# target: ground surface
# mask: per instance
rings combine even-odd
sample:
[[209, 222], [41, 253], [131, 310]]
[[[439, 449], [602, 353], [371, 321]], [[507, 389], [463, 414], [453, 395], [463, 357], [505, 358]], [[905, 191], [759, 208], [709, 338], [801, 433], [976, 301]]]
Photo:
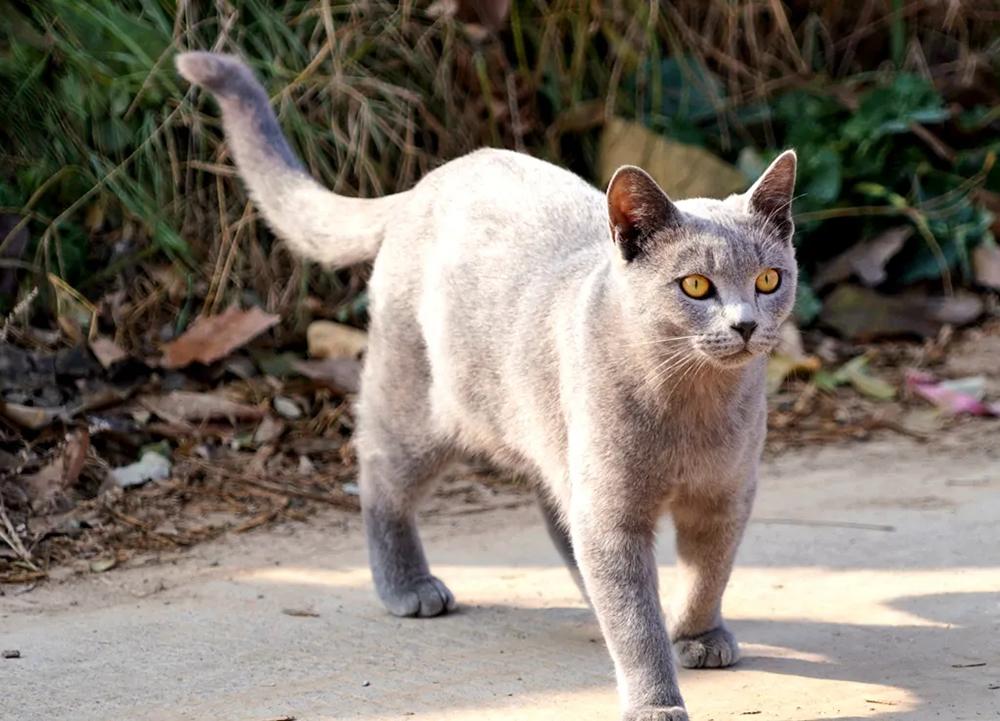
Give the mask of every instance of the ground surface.
[[[203, 545], [169, 562], [47, 583], [26, 594], [9, 589], [0, 600], [0, 648], [20, 650], [21, 659], [0, 659], [0, 718], [5, 721], [206, 720], [236, 721], [362, 719], [366, 721], [487, 719], [603, 721], [617, 719], [612, 669], [595, 622], [557, 558], [534, 508], [524, 506], [479, 513], [437, 513], [424, 524], [430, 557], [463, 605], [460, 614], [432, 620], [398, 620], [385, 615], [373, 597], [356, 516], [331, 512], [306, 524], [287, 524]], [[871, 442], [784, 454], [765, 463], [761, 495], [724, 605], [746, 658], [731, 671], [682, 671], [680, 681], [694, 720], [751, 718], [785, 720], [879, 718], [889, 720], [1000, 718], [1000, 447], [978, 441], [947, 440], [924, 445], [896, 436]], [[672, 545], [666, 532], [660, 550], [664, 593], [670, 588]]]

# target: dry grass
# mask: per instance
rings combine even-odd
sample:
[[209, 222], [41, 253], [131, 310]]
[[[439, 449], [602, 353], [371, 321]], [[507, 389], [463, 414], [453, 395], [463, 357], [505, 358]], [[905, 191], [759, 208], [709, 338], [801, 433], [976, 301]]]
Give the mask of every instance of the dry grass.
[[[197, 47], [241, 53], [252, 62], [270, 90], [284, 127], [313, 174], [339, 192], [369, 196], [407, 188], [434, 166], [482, 145], [513, 147], [546, 157], [592, 178], [599, 126], [612, 113], [653, 121], [662, 94], [676, 91], [647, 70], [669, 56], [680, 60], [686, 89], [712, 98], [722, 152], [734, 152], [744, 145], [777, 146], [783, 138], [767, 119], [749, 128], [740, 110], [793, 88], [823, 86], [836, 93], [881, 72], [903, 67], [933, 77], [949, 101], [977, 93], [984, 102], [998, 102], [992, 71], [998, 51], [995, 35], [1000, 6], [997, 2], [779, 2], [767, 0], [661, 3], [624, 0], [603, 3], [566, 0], [515, 2], [507, 28], [493, 36], [415, 2], [304, 0], [275, 4], [257, 0], [226, 0], [215, 3], [95, 0], [86, 4], [57, 0], [47, 4], [17, 5], [20, 21], [9, 30], [0, 80], [7, 81], [0, 137], [6, 171], [0, 189], [0, 210], [21, 214], [36, 242], [20, 287], [47, 289], [44, 272], [54, 272], [93, 300], [119, 290], [115, 321], [119, 343], [142, 350], [152, 328], [169, 335], [203, 312], [214, 313], [234, 301], [255, 302], [286, 317], [291, 334], [301, 331], [307, 295], [323, 297], [328, 313], [359, 321], [364, 307], [362, 270], [323, 276], [292, 260], [261, 225], [230, 167], [214, 107], [175, 77], [170, 59], [177, 50]], [[722, 85], [706, 85], [700, 68], [708, 68]]]

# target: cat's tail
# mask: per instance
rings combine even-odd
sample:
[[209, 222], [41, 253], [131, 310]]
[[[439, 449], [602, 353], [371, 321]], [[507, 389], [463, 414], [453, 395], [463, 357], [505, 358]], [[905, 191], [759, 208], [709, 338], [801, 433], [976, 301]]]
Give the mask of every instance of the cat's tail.
[[327, 265], [344, 266], [375, 257], [389, 222], [402, 194], [374, 199], [359, 199], [336, 195], [313, 180], [288, 145], [264, 89], [247, 66], [235, 56], [206, 52], [185, 52], [177, 57], [176, 64], [181, 76], [211, 92], [221, 106], [224, 129], [238, 169], [253, 199], [271, 226], [298, 254]]

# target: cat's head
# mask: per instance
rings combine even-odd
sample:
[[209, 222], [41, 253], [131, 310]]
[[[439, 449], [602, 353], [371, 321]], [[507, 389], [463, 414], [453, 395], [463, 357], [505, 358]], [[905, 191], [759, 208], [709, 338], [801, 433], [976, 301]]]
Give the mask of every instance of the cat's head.
[[607, 195], [617, 279], [623, 291], [630, 323], [636, 323], [644, 341], [662, 350], [663, 357], [689, 348], [719, 367], [737, 367], [772, 350], [778, 341], [779, 327], [792, 310], [797, 282], [797, 267], [792, 243], [793, 225], [791, 209], [796, 170], [796, 153], [788, 150], [780, 155], [747, 192], [722, 200], [696, 199], [673, 202], [647, 173], [631, 165], [620, 168], [610, 182]]

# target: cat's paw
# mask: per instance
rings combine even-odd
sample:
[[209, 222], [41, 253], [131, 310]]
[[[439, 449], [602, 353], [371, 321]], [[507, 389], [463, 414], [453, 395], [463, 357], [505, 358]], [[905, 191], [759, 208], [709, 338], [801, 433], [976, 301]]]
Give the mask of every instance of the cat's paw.
[[402, 583], [390, 589], [381, 590], [382, 601], [391, 614], [402, 617], [431, 617], [441, 615], [455, 609], [456, 604], [454, 596], [443, 582], [434, 576], [429, 575]]
[[734, 637], [725, 627], [719, 627], [705, 633], [689, 638], [679, 638], [674, 641], [674, 649], [681, 665], [685, 668], [722, 668], [735, 664], [740, 658], [739, 646]]
[[657, 707], [642, 707], [625, 712], [623, 716], [623, 721], [690, 721], [686, 711], [683, 707], [677, 706], [665, 707], [659, 706]]

